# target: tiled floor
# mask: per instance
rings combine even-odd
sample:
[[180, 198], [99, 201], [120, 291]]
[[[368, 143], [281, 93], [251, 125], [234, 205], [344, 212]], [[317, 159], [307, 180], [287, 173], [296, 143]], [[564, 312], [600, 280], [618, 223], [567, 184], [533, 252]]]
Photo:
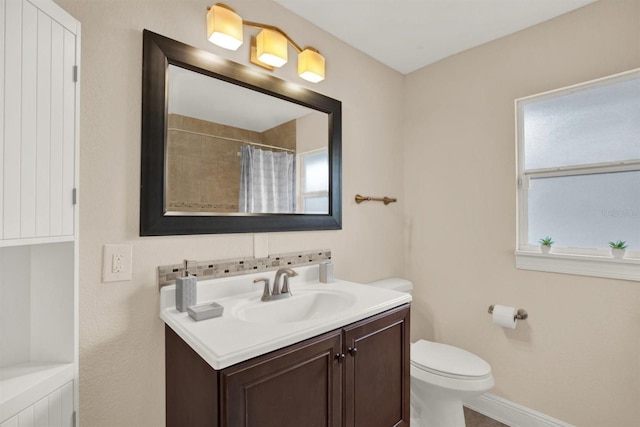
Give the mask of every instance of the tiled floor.
[[466, 427], [507, 427], [506, 425], [495, 420], [485, 416], [479, 413], [464, 407], [464, 412]]

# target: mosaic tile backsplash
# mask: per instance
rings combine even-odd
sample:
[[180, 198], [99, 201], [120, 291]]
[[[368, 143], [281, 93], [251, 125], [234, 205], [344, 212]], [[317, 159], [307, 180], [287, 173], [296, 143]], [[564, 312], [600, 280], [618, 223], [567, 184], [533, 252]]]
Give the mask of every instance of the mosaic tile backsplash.
[[[284, 254], [271, 255], [265, 258], [256, 258], [250, 257], [225, 260], [199, 261], [189, 261], [189, 270], [190, 274], [197, 276], [199, 280], [204, 280], [248, 274], [267, 271], [274, 271], [283, 267], [297, 267], [316, 264], [331, 259], [331, 250], [325, 249]], [[175, 284], [175, 279], [185, 275], [184, 263], [158, 267], [158, 283], [159, 287]]]

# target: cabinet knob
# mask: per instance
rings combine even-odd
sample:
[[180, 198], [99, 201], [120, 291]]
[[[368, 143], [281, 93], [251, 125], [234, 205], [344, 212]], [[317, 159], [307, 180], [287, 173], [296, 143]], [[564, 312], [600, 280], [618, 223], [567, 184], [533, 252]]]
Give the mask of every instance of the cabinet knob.
[[345, 358], [346, 357], [344, 353], [337, 353], [336, 355], [335, 353], [335, 358], [338, 362], [342, 362]]
[[357, 348], [354, 347], [354, 348], [349, 347], [348, 350], [351, 356], [354, 357], [357, 355]]

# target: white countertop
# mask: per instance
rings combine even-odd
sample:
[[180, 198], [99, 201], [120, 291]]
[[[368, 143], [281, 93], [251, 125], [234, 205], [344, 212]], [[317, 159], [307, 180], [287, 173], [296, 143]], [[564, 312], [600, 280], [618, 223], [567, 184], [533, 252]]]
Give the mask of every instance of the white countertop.
[[222, 369], [246, 360], [339, 328], [393, 308], [411, 302], [410, 294], [339, 280], [329, 284], [318, 283], [318, 265], [308, 266], [294, 269], [299, 275], [289, 279], [293, 295], [292, 300], [296, 295], [296, 290], [310, 291], [314, 289], [337, 290], [355, 296], [355, 303], [349, 309], [326, 318], [287, 323], [252, 323], [241, 320], [232, 315], [235, 307], [243, 297], [258, 298], [262, 295], [262, 284], [254, 284], [253, 279], [260, 277], [267, 277], [273, 281], [274, 272], [260, 273], [198, 282], [198, 304], [215, 302], [225, 307], [223, 316], [195, 322], [186, 312], [178, 312], [175, 307], [175, 286], [166, 286], [161, 289], [160, 307], [160, 318], [215, 369]]

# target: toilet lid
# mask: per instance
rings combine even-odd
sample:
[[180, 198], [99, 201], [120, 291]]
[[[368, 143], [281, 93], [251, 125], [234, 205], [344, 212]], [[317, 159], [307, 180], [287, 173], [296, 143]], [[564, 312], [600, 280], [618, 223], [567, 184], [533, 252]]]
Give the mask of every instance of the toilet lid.
[[492, 369], [488, 363], [476, 355], [465, 350], [445, 344], [431, 342], [426, 340], [420, 340], [411, 345], [411, 364], [424, 370], [437, 374], [443, 374], [447, 376], [464, 377], [481, 377], [489, 375]]

